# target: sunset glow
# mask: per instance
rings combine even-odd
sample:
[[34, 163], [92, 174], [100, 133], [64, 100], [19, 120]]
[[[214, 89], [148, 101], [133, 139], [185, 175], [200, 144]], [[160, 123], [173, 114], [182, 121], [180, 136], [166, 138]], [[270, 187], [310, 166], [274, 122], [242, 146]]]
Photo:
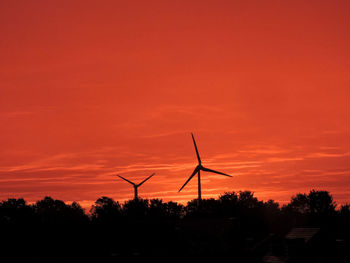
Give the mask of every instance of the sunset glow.
[[87, 208], [99, 197], [108, 196], [120, 201], [133, 198], [133, 188], [115, 175], [119, 174], [137, 183], [155, 172], [154, 177], [139, 189], [139, 196], [143, 198], [157, 198], [185, 203], [197, 196], [196, 180], [192, 180], [179, 194], [178, 191], [191, 174], [197, 163], [191, 136], [193, 131], [204, 166], [233, 175], [232, 178], [202, 172], [202, 198], [217, 197], [227, 191], [251, 190], [262, 200], [272, 199], [283, 204], [289, 201], [292, 195], [312, 189], [328, 190], [338, 204], [350, 202], [350, 33], [350, 1], [84, 1], [0, 1], [0, 157], [0, 200], [22, 197], [31, 203], [48, 195], [68, 202], [77, 201]]

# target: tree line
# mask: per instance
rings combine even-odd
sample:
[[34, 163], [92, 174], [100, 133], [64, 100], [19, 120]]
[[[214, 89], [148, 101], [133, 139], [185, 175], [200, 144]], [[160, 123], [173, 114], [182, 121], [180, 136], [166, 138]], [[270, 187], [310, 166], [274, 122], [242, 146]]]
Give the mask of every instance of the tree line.
[[185, 205], [171, 201], [165, 202], [160, 199], [141, 199], [125, 201], [123, 204], [108, 197], [103, 196], [94, 203], [87, 214], [77, 201], [67, 204], [60, 200], [56, 200], [51, 197], [47, 196], [33, 204], [29, 204], [22, 198], [17, 199], [13, 198], [0, 202], [0, 221], [2, 224], [7, 223], [12, 223], [35, 219], [44, 222], [90, 221], [95, 222], [107, 220], [111, 220], [123, 218], [131, 218], [176, 219], [199, 216], [206, 217], [229, 217], [248, 214], [254, 212], [256, 214], [264, 215], [268, 221], [282, 215], [287, 215], [299, 220], [308, 220], [301, 223], [313, 222], [313, 219], [320, 218], [327, 218], [336, 215], [340, 215], [347, 216], [350, 212], [350, 204], [345, 204], [338, 207], [329, 191], [320, 191], [312, 190], [307, 194], [298, 194], [292, 197], [290, 202], [282, 207], [275, 200], [262, 201], [255, 197], [253, 192], [248, 191], [234, 192], [227, 192], [219, 196], [218, 199], [202, 199], [199, 204], [197, 199], [191, 200]]
[[326, 191], [311, 190], [308, 194], [296, 194], [288, 204], [281, 206], [273, 200], [261, 201], [250, 191], [224, 193], [216, 199], [191, 200], [185, 205], [174, 202], [165, 202], [160, 199], [137, 199], [120, 203], [108, 197], [102, 197], [96, 200], [88, 213], [76, 202], [70, 204], [48, 197], [29, 205], [23, 198], [0, 201], [0, 230], [2, 234], [1, 245], [2, 252], [17, 259], [33, 259], [39, 261], [58, 261], [68, 259], [109, 261], [116, 258], [142, 257], [195, 256], [233, 255], [237, 258], [247, 257], [249, 249], [272, 233], [283, 236], [293, 227], [302, 226], [323, 228], [336, 237], [350, 240], [350, 204], [345, 204], [337, 207], [332, 195]]

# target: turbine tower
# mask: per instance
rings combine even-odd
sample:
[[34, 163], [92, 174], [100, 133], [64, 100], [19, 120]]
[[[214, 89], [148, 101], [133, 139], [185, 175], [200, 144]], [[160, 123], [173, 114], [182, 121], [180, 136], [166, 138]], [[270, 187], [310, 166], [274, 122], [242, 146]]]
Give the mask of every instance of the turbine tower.
[[198, 161], [198, 164], [194, 170], [192, 174], [182, 187], [180, 188], [179, 192], [183, 189], [192, 178], [197, 174], [198, 174], [198, 203], [201, 199], [201, 187], [200, 176], [200, 172], [203, 171], [219, 174], [230, 177], [232, 177], [232, 176], [227, 174], [210, 169], [203, 166], [202, 165], [201, 159], [199, 155], [198, 149], [194, 138], [193, 134], [191, 133], [195, 149]]
[[134, 189], [134, 200], [138, 200], [138, 187], [139, 187], [153, 176], [156, 174], [154, 173], [152, 174], [140, 183], [138, 184], [136, 184], [123, 177], [119, 175], [116, 175], [119, 177], [129, 183], [133, 185]]

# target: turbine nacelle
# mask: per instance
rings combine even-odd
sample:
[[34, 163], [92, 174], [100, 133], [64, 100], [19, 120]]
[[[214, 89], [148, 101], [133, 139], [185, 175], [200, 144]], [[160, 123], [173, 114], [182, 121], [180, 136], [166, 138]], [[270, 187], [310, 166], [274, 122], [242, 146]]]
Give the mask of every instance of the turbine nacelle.
[[139, 187], [153, 176], [156, 174], [154, 173], [152, 174], [141, 182], [142, 183], [136, 184], [133, 182], [119, 175], [116, 175], [125, 181], [131, 184], [132, 186], [133, 184], [134, 190], [134, 199], [137, 200], [138, 198], [138, 187]]
[[180, 189], [179, 192], [183, 189], [192, 178], [197, 174], [198, 174], [198, 200], [201, 200], [201, 192], [200, 175], [200, 171], [202, 171], [219, 174], [230, 177], [232, 177], [231, 175], [207, 168], [203, 166], [201, 160], [198, 150], [193, 134], [191, 133], [195, 149], [198, 162], [198, 164], [191, 175], [185, 183]]

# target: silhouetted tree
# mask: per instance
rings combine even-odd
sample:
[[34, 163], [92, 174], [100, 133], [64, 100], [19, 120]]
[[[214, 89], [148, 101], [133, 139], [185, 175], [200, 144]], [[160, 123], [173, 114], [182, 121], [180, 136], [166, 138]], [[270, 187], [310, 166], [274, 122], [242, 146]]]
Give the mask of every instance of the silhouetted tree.
[[290, 213], [308, 214], [310, 211], [309, 199], [307, 195], [299, 193], [291, 198], [291, 202], [284, 207], [284, 210]]
[[255, 197], [253, 192], [247, 191], [241, 191], [239, 193], [237, 205], [238, 209], [238, 218], [239, 216], [241, 226], [244, 232], [251, 237], [257, 238], [267, 233], [268, 231], [268, 225], [265, 219], [264, 210], [264, 202], [260, 201]]
[[151, 199], [149, 203], [149, 209], [148, 214], [150, 217], [159, 219], [163, 219], [167, 217], [167, 207], [165, 203], [163, 203], [163, 201], [159, 199]]
[[221, 209], [220, 214], [225, 217], [230, 217], [237, 216], [238, 202], [238, 197], [237, 193], [233, 192], [226, 192], [226, 193], [222, 195], [221, 194], [219, 198]]
[[72, 221], [82, 223], [87, 223], [89, 218], [88, 217], [85, 213], [84, 209], [80, 206], [80, 204], [74, 201], [71, 205], [67, 205], [67, 213], [69, 213], [69, 217], [70, 217]]
[[199, 215], [203, 217], [218, 217], [220, 213], [220, 206], [219, 201], [213, 198], [208, 198], [210, 199], [202, 199], [200, 203], [199, 204]]
[[279, 209], [279, 203], [275, 202], [275, 201], [271, 199], [269, 200], [268, 201], [264, 203], [265, 208], [273, 212], [274, 213], [278, 213]]
[[35, 205], [33, 206], [37, 216], [42, 223], [51, 223], [60, 224], [87, 223], [88, 218], [84, 211], [78, 203], [74, 202], [70, 205], [65, 204], [62, 200], [54, 200], [53, 198], [46, 196], [44, 199], [37, 201]]
[[314, 214], [321, 215], [330, 214], [334, 213], [336, 205], [334, 201], [332, 196], [326, 191], [321, 191], [311, 190], [309, 194], [302, 194], [300, 193], [295, 196], [293, 196], [291, 202], [287, 205], [287, 209], [289, 209], [296, 213], [305, 214]]
[[347, 204], [341, 205], [340, 210], [340, 215], [344, 216], [345, 217], [349, 217], [350, 219], [350, 204], [346, 203]]
[[329, 215], [334, 214], [336, 206], [336, 204], [333, 200], [333, 198], [328, 191], [321, 191], [311, 190], [309, 194], [308, 195], [309, 205], [309, 209], [312, 214], [323, 215]]
[[[36, 227], [34, 223], [35, 221], [35, 214], [32, 206], [28, 205], [25, 200], [21, 198], [19, 199], [10, 198], [8, 200], [0, 202], [0, 231], [1, 235], [0, 242], [0, 248], [2, 261], [6, 261], [7, 259], [11, 259], [11, 262], [15, 262], [24, 260], [24, 254], [28, 252], [30, 246], [30, 242], [33, 243], [33, 232], [35, 232]], [[24, 244], [29, 244], [25, 247]]]
[[225, 192], [224, 194], [219, 196], [219, 200], [222, 202], [226, 202], [232, 204], [236, 204], [238, 200], [238, 196], [237, 193], [233, 192]]
[[263, 202], [258, 200], [251, 191], [241, 191], [243, 192], [239, 192], [238, 205], [241, 210], [247, 210], [257, 208], [262, 206], [263, 204]]
[[148, 215], [149, 209], [149, 200], [145, 199], [134, 199], [132, 200], [126, 201], [123, 205], [122, 209], [123, 215], [129, 218], [136, 219], [140, 219], [144, 218]]
[[202, 212], [202, 206], [206, 201], [206, 199], [203, 199], [198, 202], [198, 199], [194, 199], [190, 201], [189, 201], [185, 207], [184, 209], [185, 211], [185, 217], [198, 217], [203, 215]]
[[100, 222], [112, 222], [117, 219], [121, 216], [121, 207], [119, 203], [115, 201], [111, 198], [107, 197], [104, 196], [96, 200], [95, 204], [94, 204], [90, 210], [92, 220]]
[[0, 222], [3, 223], [9, 223], [11, 222], [16, 223], [21, 222], [25, 222], [29, 220], [33, 217], [34, 213], [34, 212], [31, 206], [27, 204], [25, 200], [21, 198], [19, 199], [18, 199], [11, 198], [6, 201], [4, 201], [0, 202]]
[[338, 234], [340, 237], [345, 238], [345, 237], [350, 238], [350, 204], [347, 203], [343, 205], [340, 208], [338, 220], [336, 226], [337, 226]]
[[175, 202], [174, 202], [171, 201], [166, 203], [166, 209], [167, 217], [170, 219], [179, 219], [183, 217], [184, 213], [184, 206]]
[[53, 198], [46, 196], [44, 199], [37, 201], [35, 205], [34, 204], [34, 208], [42, 223], [55, 223], [62, 224], [66, 222], [68, 220], [67, 215], [67, 209], [66, 205], [63, 201], [59, 200], [54, 200]]
[[318, 225], [323, 224], [330, 220], [334, 219], [336, 205], [334, 201], [332, 196], [326, 191], [320, 191], [312, 190], [307, 194], [302, 194], [300, 193], [292, 197], [291, 202], [283, 207], [282, 210], [285, 217], [292, 221], [292, 225]]
[[277, 232], [281, 231], [281, 224], [278, 222], [281, 222], [281, 211], [279, 207], [279, 203], [275, 202], [275, 201], [270, 199], [266, 202], [263, 203], [263, 216], [266, 224], [268, 225], [269, 231], [273, 232]]

